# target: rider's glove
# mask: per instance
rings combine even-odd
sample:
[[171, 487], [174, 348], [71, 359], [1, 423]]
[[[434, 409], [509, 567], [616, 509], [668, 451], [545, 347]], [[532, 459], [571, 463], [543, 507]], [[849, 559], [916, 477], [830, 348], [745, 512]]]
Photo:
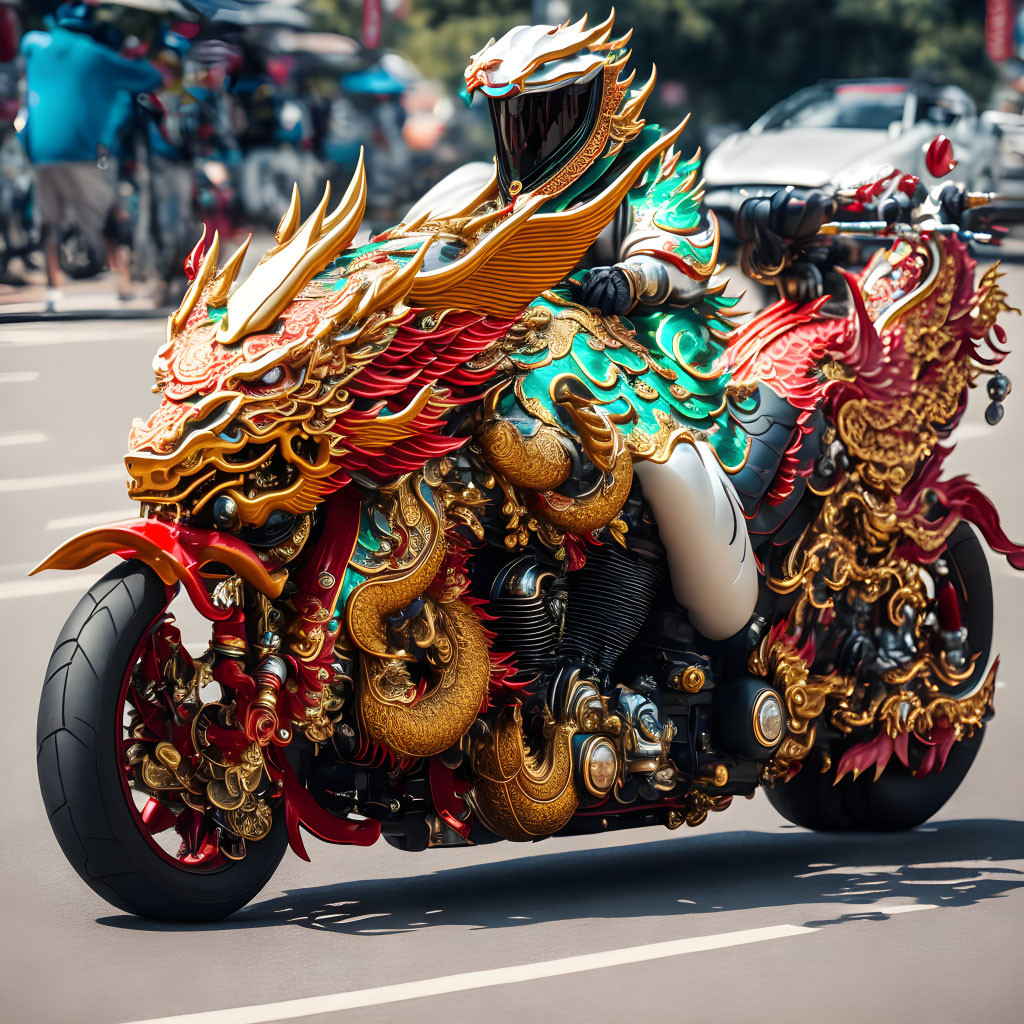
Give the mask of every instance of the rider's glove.
[[748, 199], [740, 206], [736, 221], [736, 232], [742, 244], [741, 261], [745, 273], [757, 280], [767, 283], [798, 258], [804, 245], [816, 236], [824, 223], [835, 214], [834, 196], [819, 190], [799, 191], [784, 189], [769, 197], [756, 197]]
[[824, 293], [824, 280], [820, 268], [808, 260], [799, 260], [777, 276], [776, 282], [780, 295], [790, 301], [802, 304], [813, 301]]
[[767, 234], [790, 243], [804, 241], [814, 237], [820, 230], [822, 225], [834, 216], [836, 205], [834, 197], [823, 190], [806, 190], [782, 189], [769, 196], [752, 197], [743, 202], [738, 211], [736, 221], [736, 231], [741, 242], [756, 242], [759, 237]]
[[622, 315], [628, 312], [636, 302], [635, 284], [630, 274], [620, 266], [605, 266], [591, 269], [585, 272], [573, 289], [575, 299], [582, 305], [597, 309], [604, 315]]
[[823, 224], [834, 217], [836, 204], [833, 196], [821, 190], [813, 190], [801, 193], [796, 191], [782, 190], [774, 194], [769, 201], [768, 226], [776, 234], [785, 239], [798, 242], [812, 238], [819, 232]]

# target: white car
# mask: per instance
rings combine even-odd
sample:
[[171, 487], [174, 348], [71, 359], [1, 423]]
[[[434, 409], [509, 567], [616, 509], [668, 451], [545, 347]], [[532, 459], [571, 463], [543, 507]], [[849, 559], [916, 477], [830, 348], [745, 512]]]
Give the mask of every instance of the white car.
[[992, 191], [999, 186], [999, 138], [991, 123], [980, 118], [970, 96], [960, 88], [899, 79], [827, 81], [802, 90], [768, 110], [748, 130], [727, 136], [709, 155], [704, 166], [707, 204], [719, 217], [726, 246], [732, 240], [732, 224], [739, 205], [749, 196], [771, 194], [782, 186], [813, 187], [854, 184], [874, 178], [887, 165], [918, 176], [929, 188], [938, 181], [926, 170], [924, 148], [939, 132], [950, 138], [958, 165], [946, 180], [962, 181], [973, 190]]

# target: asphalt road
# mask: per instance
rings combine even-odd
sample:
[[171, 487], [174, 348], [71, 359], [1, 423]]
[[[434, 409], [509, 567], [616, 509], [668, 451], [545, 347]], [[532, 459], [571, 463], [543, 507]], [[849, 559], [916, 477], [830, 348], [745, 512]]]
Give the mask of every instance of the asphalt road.
[[[1019, 1021], [1023, 1019], [1024, 803], [1020, 774], [1024, 714], [1022, 578], [994, 558], [997, 646], [1003, 655], [996, 716], [972, 773], [939, 817], [911, 833], [878, 837], [811, 834], [782, 822], [763, 798], [739, 802], [695, 831], [636, 830], [611, 837], [404, 854], [384, 845], [366, 850], [329, 847], [310, 839], [311, 865], [289, 854], [264, 894], [232, 920], [215, 926], [161, 926], [123, 916], [91, 893], [65, 863], [45, 819], [34, 772], [36, 702], [53, 639], [80, 595], [105, 567], [27, 580], [26, 571], [62, 539], [82, 528], [129, 513], [120, 461], [131, 417], [151, 411], [151, 356], [164, 332], [159, 321], [94, 322], [0, 326], [0, 610], [6, 727], [0, 747], [1, 1016], [12, 1021], [133, 1021], [222, 1010], [195, 1020], [498, 1021], [712, 1020], [717, 1021]], [[1018, 461], [1024, 437], [1024, 394], [1010, 396], [1003, 423], [993, 431], [983, 424], [984, 395], [978, 394], [952, 468], [974, 474], [998, 505], [1010, 534], [1024, 537], [1024, 488]], [[1024, 267], [1011, 266], [1008, 291], [1024, 306]], [[1011, 316], [1009, 338], [1024, 351], [1024, 325]], [[1011, 379], [1024, 353], [1006, 362]]]

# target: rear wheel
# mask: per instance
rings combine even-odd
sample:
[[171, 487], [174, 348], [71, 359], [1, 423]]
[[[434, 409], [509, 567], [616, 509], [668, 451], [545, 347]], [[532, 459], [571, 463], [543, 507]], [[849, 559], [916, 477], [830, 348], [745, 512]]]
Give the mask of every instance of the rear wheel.
[[[215, 820], [171, 796], [159, 801], [135, 787], [132, 728], [139, 728], [138, 664], [151, 655], [171, 595], [151, 568], [130, 560], [114, 568], [83, 597], [62, 630], [49, 663], [39, 710], [37, 767], [42, 794], [51, 825], [66, 858], [90, 887], [115, 907], [140, 916], [170, 920], [204, 921], [221, 919], [248, 903], [270, 879], [288, 844], [282, 812], [277, 814], [268, 836], [247, 846], [243, 860], [231, 860], [220, 851]], [[144, 707], [145, 732], [167, 740], [173, 727], [170, 708], [155, 702]]]
[[[855, 779], [849, 774], [835, 785], [836, 770], [844, 751], [856, 741], [848, 738], [836, 742], [829, 751], [832, 768], [822, 775], [809, 765], [788, 782], [766, 789], [769, 802], [788, 820], [805, 828], [827, 831], [901, 831], [920, 825], [940, 810], [960, 785], [978, 753], [986, 727], [981, 727], [973, 735], [954, 744], [941, 771], [919, 778], [893, 756], [877, 782], [869, 772]], [[993, 601], [991, 578], [984, 550], [972, 527], [961, 522], [947, 544], [947, 561], [960, 604], [962, 622], [967, 628], [971, 651], [978, 654], [976, 673], [961, 687], [963, 693], [969, 693], [983, 680], [992, 649]], [[921, 754], [923, 745], [911, 739], [909, 760], [912, 765]]]

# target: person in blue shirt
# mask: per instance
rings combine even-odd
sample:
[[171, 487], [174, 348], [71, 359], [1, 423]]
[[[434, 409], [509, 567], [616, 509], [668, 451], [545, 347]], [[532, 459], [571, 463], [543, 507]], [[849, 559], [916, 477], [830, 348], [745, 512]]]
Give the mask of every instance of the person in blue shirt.
[[133, 97], [160, 87], [160, 74], [146, 61], [124, 58], [104, 38], [104, 26], [94, 19], [92, 8], [82, 3], [59, 6], [52, 30], [29, 32], [22, 39], [27, 91], [27, 121], [24, 131], [27, 152], [35, 171], [36, 205], [44, 235], [49, 288], [47, 304], [52, 309], [62, 278], [57, 255], [58, 233], [66, 226], [76, 225], [98, 253], [106, 247], [109, 264], [121, 277], [121, 295], [130, 293], [127, 253], [113, 244], [112, 217], [116, 201], [116, 184], [110, 170], [97, 166], [97, 148], [107, 142], [112, 114], [125, 94]]

